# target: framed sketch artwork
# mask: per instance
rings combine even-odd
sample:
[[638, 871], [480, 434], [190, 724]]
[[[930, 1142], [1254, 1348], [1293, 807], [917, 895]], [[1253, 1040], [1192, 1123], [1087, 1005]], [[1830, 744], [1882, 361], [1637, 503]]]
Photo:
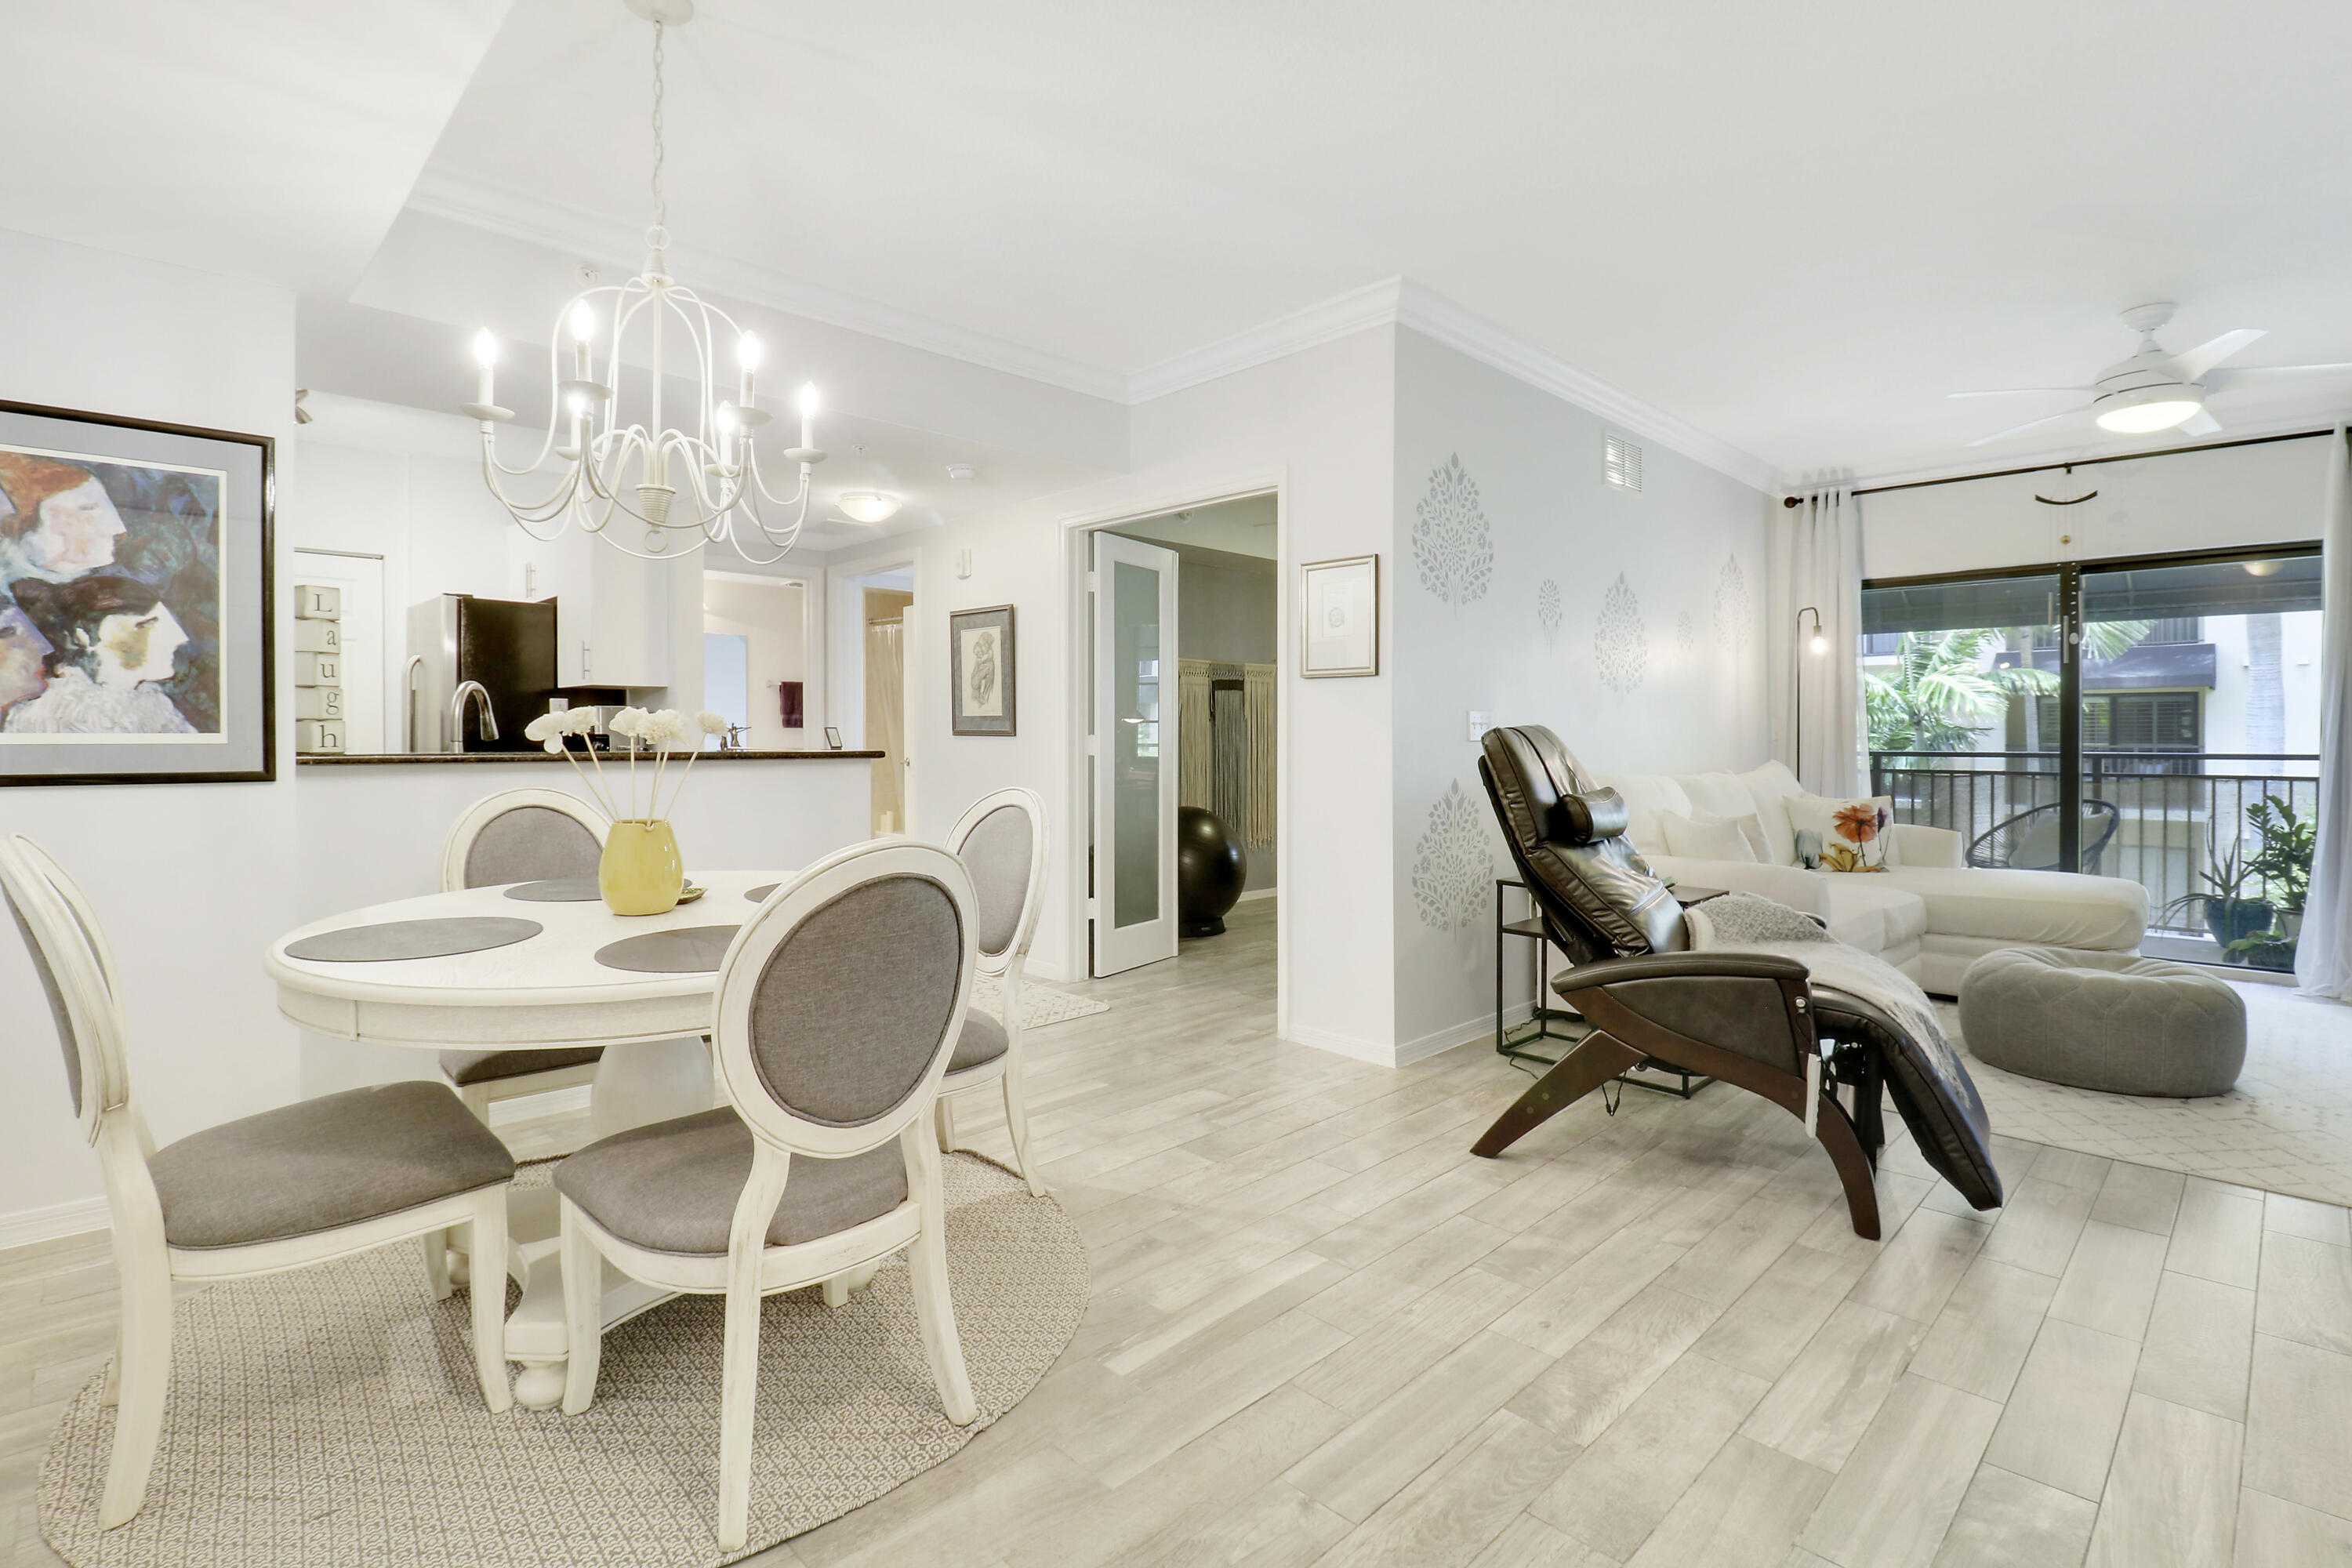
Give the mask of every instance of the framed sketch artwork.
[[953, 735], [1012, 735], [1016, 734], [1016, 691], [1014, 653], [1013, 606], [1008, 605], [953, 612], [949, 615]]
[[1301, 567], [1301, 674], [1307, 678], [1376, 676], [1379, 672], [1379, 556], [1371, 554], [1306, 563]]
[[269, 438], [0, 402], [0, 784], [255, 782], [275, 777], [271, 547], [274, 447]]

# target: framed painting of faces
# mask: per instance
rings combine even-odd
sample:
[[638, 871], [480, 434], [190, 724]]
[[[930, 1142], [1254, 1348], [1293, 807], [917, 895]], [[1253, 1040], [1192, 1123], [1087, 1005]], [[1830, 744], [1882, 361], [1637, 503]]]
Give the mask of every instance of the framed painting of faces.
[[1013, 605], [951, 612], [949, 616], [950, 671], [952, 686], [951, 732], [956, 735], [1014, 735], [1017, 722]]
[[0, 402], [0, 784], [255, 782], [275, 777], [271, 552], [274, 447], [269, 438]]

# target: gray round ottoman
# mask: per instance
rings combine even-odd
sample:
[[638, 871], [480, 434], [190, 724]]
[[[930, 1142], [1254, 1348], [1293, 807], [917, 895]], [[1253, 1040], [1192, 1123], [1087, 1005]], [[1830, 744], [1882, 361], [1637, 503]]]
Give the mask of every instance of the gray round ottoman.
[[2145, 1096], [2191, 1097], [2223, 1093], [2232, 1086], [2244, 1060], [2246, 1037], [2244, 1002], [2226, 982], [2191, 967], [2123, 954], [2021, 946], [1994, 951], [1977, 959], [1963, 975], [1958, 999], [1961, 1030], [1969, 1054], [1995, 1068], [2077, 1088]]

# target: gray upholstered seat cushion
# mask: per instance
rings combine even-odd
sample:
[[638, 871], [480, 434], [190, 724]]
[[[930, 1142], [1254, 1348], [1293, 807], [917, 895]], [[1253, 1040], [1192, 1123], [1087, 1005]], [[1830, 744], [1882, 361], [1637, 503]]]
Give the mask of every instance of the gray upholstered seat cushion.
[[[593, 1143], [559, 1163], [555, 1173], [556, 1187], [613, 1236], [643, 1248], [677, 1254], [703, 1256], [725, 1253], [734, 1209], [752, 1167], [753, 1136], [731, 1107], [628, 1130]], [[836, 1161], [793, 1155], [782, 1199], [767, 1234], [770, 1246], [793, 1245], [821, 1238], [887, 1213], [908, 1194], [903, 1152], [896, 1138], [865, 1153]]]
[[1003, 1057], [1010, 1047], [1006, 1032], [1000, 1020], [976, 1010], [969, 1009], [948, 1069], [951, 1073], [984, 1064]]
[[439, 1053], [440, 1069], [459, 1086], [502, 1080], [599, 1061], [603, 1048], [589, 1047], [570, 1049], [446, 1050]]
[[161, 1202], [166, 1239], [173, 1247], [198, 1248], [235, 1246], [315, 1234], [510, 1180], [516, 1167], [509, 1152], [443, 1084], [411, 1081], [355, 1089], [303, 1101], [205, 1130], [163, 1148], [148, 1163]]
[[572, 817], [546, 806], [526, 805], [503, 812], [481, 827], [467, 852], [463, 870], [465, 885], [469, 888], [597, 875], [603, 850], [593, 832]]
[[1003, 953], [1013, 941], [1027, 892], [1033, 853], [1032, 829], [1027, 813], [1018, 806], [1005, 805], [990, 812], [966, 837], [958, 852], [971, 877], [978, 910], [978, 944], [980, 951], [992, 956]]
[[2189, 966], [2118, 953], [2020, 946], [1990, 952], [1973, 962], [1962, 978], [1958, 997], [1961, 1031], [1969, 1053], [1993, 1067], [2077, 1088], [2126, 1094], [2182, 1098], [2222, 1094], [2234, 1084], [2247, 1051], [2243, 999], [2223, 980]]

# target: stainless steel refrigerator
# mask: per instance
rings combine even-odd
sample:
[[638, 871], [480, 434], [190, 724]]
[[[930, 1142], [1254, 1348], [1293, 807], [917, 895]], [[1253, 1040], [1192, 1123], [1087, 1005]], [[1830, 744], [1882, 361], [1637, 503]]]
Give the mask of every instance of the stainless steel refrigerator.
[[[409, 617], [409, 649], [402, 732], [411, 752], [522, 752], [539, 749], [524, 733], [525, 726], [546, 710], [557, 686], [557, 602], [552, 598], [537, 602], [503, 601], [460, 595], [444, 595], [412, 606]], [[497, 739], [487, 739], [480, 699], [470, 699], [465, 711], [462, 745], [452, 724], [452, 698], [467, 680], [480, 684], [496, 721]]]

